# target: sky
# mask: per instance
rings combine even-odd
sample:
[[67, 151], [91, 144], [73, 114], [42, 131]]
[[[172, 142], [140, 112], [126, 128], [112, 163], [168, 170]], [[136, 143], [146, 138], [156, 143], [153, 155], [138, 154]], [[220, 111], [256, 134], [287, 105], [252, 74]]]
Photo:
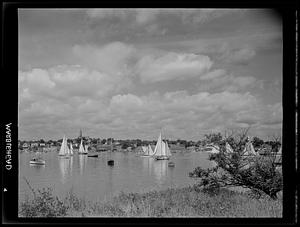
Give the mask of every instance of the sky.
[[218, 132], [238, 131], [249, 127], [249, 134], [266, 140], [281, 134], [282, 126], [282, 22], [280, 17], [270, 10], [260, 9], [19, 9], [19, 67], [18, 71], [19, 127], [19, 139], [23, 140], [42, 139], [60, 139], [65, 135], [69, 138], [78, 137], [81, 128], [84, 136], [95, 138], [136, 139], [155, 140], [161, 131], [163, 138], [174, 140], [181, 139], [199, 141], [206, 134]]

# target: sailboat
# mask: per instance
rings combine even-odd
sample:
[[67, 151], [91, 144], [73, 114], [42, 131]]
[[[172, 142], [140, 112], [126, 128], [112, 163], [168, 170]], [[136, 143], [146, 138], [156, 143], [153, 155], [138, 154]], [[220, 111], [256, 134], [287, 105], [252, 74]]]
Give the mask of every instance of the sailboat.
[[152, 149], [150, 144], [147, 146], [142, 146], [142, 147], [144, 154], [140, 156], [143, 157], [153, 157], [154, 153], [154, 151]]
[[161, 136], [161, 132], [158, 138], [156, 146], [154, 151], [154, 155], [156, 160], [168, 160], [170, 158], [171, 154], [171, 153], [168, 146], [167, 142], [163, 142]]
[[59, 153], [59, 156], [62, 156], [66, 158], [69, 158], [70, 154], [70, 151], [67, 144], [67, 140], [65, 136], [64, 135], [63, 139]]
[[[92, 153], [94, 152], [90, 153], [86, 156], [91, 157], [98, 157], [98, 154], [96, 153]], [[85, 149], [85, 150], [88, 154], [88, 147], [86, 144]]]
[[82, 140], [81, 141], [79, 148], [78, 154], [81, 154], [79, 155], [84, 154], [82, 155], [87, 154], [87, 149], [86, 151], [83, 145]]
[[36, 157], [35, 157], [30, 160], [30, 164], [37, 165], [45, 165], [45, 160], [44, 160], [40, 157], [40, 153], [38, 151], [36, 154]]
[[226, 153], [233, 153], [233, 150], [229, 143], [226, 142]]
[[251, 142], [249, 141], [246, 145], [245, 147], [242, 155], [246, 156], [257, 155], [257, 153], [255, 151], [253, 146]]

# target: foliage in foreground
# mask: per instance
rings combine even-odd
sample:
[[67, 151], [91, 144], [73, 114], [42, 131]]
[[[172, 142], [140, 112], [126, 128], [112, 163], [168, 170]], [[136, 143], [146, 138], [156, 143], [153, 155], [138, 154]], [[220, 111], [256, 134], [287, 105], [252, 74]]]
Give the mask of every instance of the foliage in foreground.
[[237, 192], [224, 189], [221, 189], [218, 194], [212, 195], [199, 191], [197, 187], [186, 187], [188, 188], [169, 189], [162, 191], [153, 191], [145, 193], [122, 193], [111, 200], [106, 202], [93, 202], [80, 199], [71, 192], [62, 200], [58, 199], [58, 203], [54, 204], [50, 203], [56, 198], [52, 195], [47, 193], [41, 194], [42, 198], [36, 198], [31, 201], [24, 201], [20, 207], [20, 216], [27, 217], [59, 217], [63, 216], [76, 217], [156, 217], [282, 217], [282, 203], [281, 199], [275, 201], [267, 198], [260, 199], [252, 198], [242, 193]]
[[65, 216], [67, 213], [68, 207], [57, 197], [53, 196], [51, 188], [44, 189], [44, 188], [41, 190], [36, 191], [38, 192], [34, 192], [34, 199], [30, 200], [28, 198], [21, 204], [20, 211], [21, 215], [27, 217], [54, 217]]
[[[188, 174], [190, 177], [199, 178], [198, 187], [203, 188], [203, 190], [211, 193], [217, 193], [220, 189], [220, 188], [236, 186], [247, 188], [251, 190], [255, 195], [259, 197], [265, 194], [273, 199], [277, 199], [277, 194], [282, 190], [283, 186], [282, 173], [278, 169], [275, 161], [277, 157], [271, 154], [265, 156], [253, 155], [245, 155], [245, 148], [248, 141], [247, 134], [247, 130], [236, 137], [230, 136], [224, 139], [219, 135], [221, 134], [207, 136], [207, 138], [213, 139], [213, 142], [220, 147], [220, 153], [210, 155], [209, 160], [215, 161], [216, 165], [214, 168], [205, 169], [198, 167]], [[226, 142], [232, 147], [233, 151], [232, 153], [228, 153], [226, 146]]]

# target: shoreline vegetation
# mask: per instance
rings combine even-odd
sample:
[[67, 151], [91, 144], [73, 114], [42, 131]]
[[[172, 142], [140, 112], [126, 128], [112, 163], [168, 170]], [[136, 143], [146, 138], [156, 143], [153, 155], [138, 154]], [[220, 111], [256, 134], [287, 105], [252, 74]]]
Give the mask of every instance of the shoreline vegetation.
[[282, 217], [282, 194], [277, 200], [273, 200], [267, 197], [256, 198], [252, 195], [245, 192], [234, 191], [227, 189], [222, 189], [216, 194], [204, 192], [195, 185], [182, 188], [171, 188], [160, 191], [152, 191], [144, 193], [126, 193], [122, 192], [108, 201], [100, 202], [90, 201], [77, 197], [71, 189], [62, 200], [54, 195], [51, 188], [45, 188], [36, 191], [29, 185], [33, 195], [32, 199], [27, 198], [19, 204], [19, 217], [115, 217], [209, 217]]

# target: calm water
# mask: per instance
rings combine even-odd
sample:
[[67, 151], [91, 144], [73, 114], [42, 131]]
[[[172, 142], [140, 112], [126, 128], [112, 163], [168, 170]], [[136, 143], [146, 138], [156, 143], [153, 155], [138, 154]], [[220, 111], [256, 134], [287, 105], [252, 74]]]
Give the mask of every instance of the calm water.
[[[208, 160], [208, 154], [203, 152], [191, 153], [178, 153], [174, 154], [169, 161], [173, 161], [176, 167], [168, 167], [168, 160], [155, 161], [151, 158], [139, 157], [139, 155], [134, 153], [123, 153], [119, 152], [111, 153], [99, 153], [99, 158], [94, 158], [76, 154], [70, 159], [60, 158], [56, 152], [42, 153], [41, 156], [46, 162], [46, 166], [38, 166], [30, 165], [29, 162], [33, 155], [29, 153], [21, 153], [19, 157], [19, 202], [23, 201], [26, 196], [33, 196], [23, 177], [29, 181], [32, 187], [36, 189], [46, 187], [52, 187], [55, 194], [62, 198], [71, 190], [79, 197], [92, 201], [99, 201], [108, 200], [113, 196], [119, 194], [121, 191], [126, 192], [145, 192], [153, 190], [159, 190], [174, 187], [184, 187], [192, 184], [196, 181], [188, 177], [188, 173], [198, 166], [205, 168], [212, 166], [214, 164]], [[107, 165], [108, 159], [113, 159], [116, 164], [112, 167]]]

